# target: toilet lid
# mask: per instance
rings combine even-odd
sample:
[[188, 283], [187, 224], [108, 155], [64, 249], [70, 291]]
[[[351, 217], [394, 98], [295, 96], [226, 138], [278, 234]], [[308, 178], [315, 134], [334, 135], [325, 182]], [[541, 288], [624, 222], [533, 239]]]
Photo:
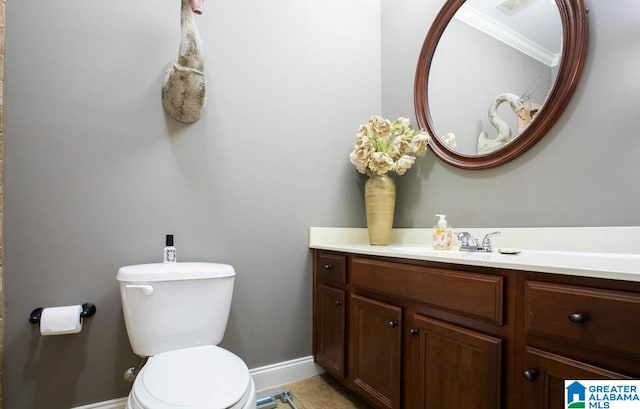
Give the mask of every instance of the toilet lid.
[[157, 409], [172, 408], [227, 408], [232, 406], [244, 397], [250, 385], [250, 375], [247, 367], [241, 359], [232, 353], [216, 346], [209, 345], [161, 353], [150, 358], [139, 374], [133, 388], [136, 400], [146, 407]]

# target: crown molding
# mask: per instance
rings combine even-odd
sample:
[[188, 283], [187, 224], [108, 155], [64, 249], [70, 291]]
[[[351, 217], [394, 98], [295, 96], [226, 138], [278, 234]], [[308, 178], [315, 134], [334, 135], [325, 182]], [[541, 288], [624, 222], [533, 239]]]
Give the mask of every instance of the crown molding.
[[554, 67], [558, 65], [560, 61], [560, 54], [553, 53], [543, 47], [497, 21], [474, 9], [463, 5], [455, 14], [455, 18], [464, 23], [506, 44], [540, 62], [550, 67]]

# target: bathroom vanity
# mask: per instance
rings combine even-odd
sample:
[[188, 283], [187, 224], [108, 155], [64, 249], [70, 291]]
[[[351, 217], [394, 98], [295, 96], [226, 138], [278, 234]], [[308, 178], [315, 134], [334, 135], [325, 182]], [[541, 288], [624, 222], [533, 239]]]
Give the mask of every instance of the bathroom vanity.
[[633, 254], [604, 254], [531, 250], [515, 256], [464, 253], [459, 251], [435, 252], [426, 245], [406, 244], [406, 237], [395, 240], [397, 245], [379, 247], [366, 245], [366, 229], [342, 229], [314, 231], [312, 227], [310, 242], [313, 254], [313, 350], [315, 361], [375, 408], [562, 408], [564, 403], [564, 379], [640, 378], [640, 257]]

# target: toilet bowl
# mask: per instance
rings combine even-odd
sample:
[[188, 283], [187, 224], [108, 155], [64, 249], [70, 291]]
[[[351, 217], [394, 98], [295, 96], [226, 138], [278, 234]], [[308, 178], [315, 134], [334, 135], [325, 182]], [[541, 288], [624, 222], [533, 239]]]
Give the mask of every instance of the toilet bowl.
[[255, 385], [244, 362], [234, 354], [216, 346], [203, 346], [163, 353], [150, 358], [146, 365], [139, 372], [127, 402], [127, 409], [173, 409], [177, 408], [194, 409], [256, 409], [256, 396]]
[[134, 353], [149, 358], [137, 375], [127, 401], [127, 409], [256, 409], [256, 394], [254, 382], [245, 363], [235, 354], [216, 346], [223, 338], [230, 308], [235, 272], [231, 266], [217, 263], [174, 263], [170, 264], [147, 264], [122, 267], [116, 276], [119, 283], [126, 328]]

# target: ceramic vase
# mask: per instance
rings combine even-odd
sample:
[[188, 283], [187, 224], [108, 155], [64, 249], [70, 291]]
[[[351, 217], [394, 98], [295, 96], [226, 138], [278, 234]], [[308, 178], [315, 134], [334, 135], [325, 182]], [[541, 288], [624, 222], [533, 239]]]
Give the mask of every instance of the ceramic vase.
[[395, 183], [392, 178], [386, 175], [372, 175], [365, 183], [365, 204], [367, 224], [370, 245], [388, 245], [391, 240], [391, 234], [393, 222], [395, 203], [396, 190]]

